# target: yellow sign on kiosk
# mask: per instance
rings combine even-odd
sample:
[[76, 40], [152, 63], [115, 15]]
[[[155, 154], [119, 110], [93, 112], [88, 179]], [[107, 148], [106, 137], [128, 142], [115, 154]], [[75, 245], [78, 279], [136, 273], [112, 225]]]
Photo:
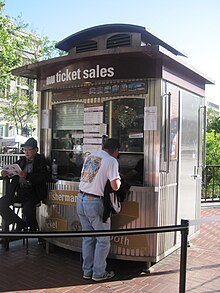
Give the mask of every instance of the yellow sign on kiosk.
[[77, 198], [78, 191], [76, 190], [49, 190], [47, 202], [47, 204], [51, 204], [68, 205], [68, 206], [71, 205], [76, 206]]

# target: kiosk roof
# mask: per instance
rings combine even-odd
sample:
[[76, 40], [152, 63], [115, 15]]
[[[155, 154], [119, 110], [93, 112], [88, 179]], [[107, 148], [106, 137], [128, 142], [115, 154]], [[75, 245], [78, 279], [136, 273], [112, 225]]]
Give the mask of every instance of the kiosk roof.
[[69, 36], [56, 44], [56, 48], [67, 52], [73, 48], [79, 43], [86, 40], [103, 35], [111, 33], [136, 32], [141, 34], [141, 38], [143, 42], [149, 43], [153, 45], [158, 45], [162, 46], [173, 54], [182, 56], [186, 57], [187, 56], [175, 49], [171, 46], [164, 42], [160, 39], [146, 30], [144, 27], [136, 25], [126, 24], [104, 24], [106, 25], [101, 25], [92, 27], [78, 32]]

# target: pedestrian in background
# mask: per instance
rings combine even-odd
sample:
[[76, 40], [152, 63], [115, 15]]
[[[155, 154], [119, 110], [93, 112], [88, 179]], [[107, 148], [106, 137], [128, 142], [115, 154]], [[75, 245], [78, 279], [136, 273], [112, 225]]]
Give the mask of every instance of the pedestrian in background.
[[[110, 218], [105, 222], [103, 222], [103, 217], [104, 207], [103, 200], [105, 185], [109, 179], [112, 189], [116, 191], [120, 188], [121, 182], [119, 172], [119, 167], [117, 159], [119, 153], [120, 145], [116, 139], [110, 138], [105, 141], [102, 150], [96, 151], [87, 156], [83, 165], [79, 187], [80, 191], [77, 198], [77, 211], [82, 227], [82, 231], [110, 230]], [[83, 237], [82, 246], [83, 268], [83, 279], [91, 279], [95, 281], [101, 281], [114, 277], [114, 272], [105, 270], [107, 265], [106, 261], [110, 248], [110, 236], [101, 236], [97, 237]]]

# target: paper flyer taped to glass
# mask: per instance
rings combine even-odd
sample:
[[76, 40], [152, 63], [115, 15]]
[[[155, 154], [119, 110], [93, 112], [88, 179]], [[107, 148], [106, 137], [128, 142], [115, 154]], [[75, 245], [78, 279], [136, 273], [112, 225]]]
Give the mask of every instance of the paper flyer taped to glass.
[[144, 110], [144, 130], [157, 130], [157, 108], [156, 106], [152, 106], [150, 107], [145, 107]]

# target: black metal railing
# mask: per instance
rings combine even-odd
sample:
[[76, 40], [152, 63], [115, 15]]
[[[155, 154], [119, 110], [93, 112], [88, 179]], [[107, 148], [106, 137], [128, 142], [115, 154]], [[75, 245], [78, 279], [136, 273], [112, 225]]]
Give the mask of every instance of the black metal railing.
[[[181, 246], [180, 263], [179, 286], [179, 293], [186, 293], [186, 278], [187, 256], [188, 235], [189, 231], [189, 220], [181, 220], [181, 225], [175, 225], [155, 227], [145, 228], [136, 228], [117, 230], [107, 230], [91, 231], [65, 232], [67, 231], [61, 232], [62, 231], [54, 232], [18, 232], [12, 231], [8, 232], [0, 231], [0, 238], [4, 238], [7, 240], [11, 238], [23, 238], [27, 239], [32, 238], [52, 238], [83, 237], [95, 236], [97, 237], [102, 236], [125, 235], [149, 234], [170, 232], [181, 231]], [[28, 251], [28, 242], [26, 239], [26, 254]]]
[[202, 202], [219, 202], [220, 200], [220, 165], [208, 165], [204, 168], [203, 172], [202, 181], [202, 194], [201, 198]]

